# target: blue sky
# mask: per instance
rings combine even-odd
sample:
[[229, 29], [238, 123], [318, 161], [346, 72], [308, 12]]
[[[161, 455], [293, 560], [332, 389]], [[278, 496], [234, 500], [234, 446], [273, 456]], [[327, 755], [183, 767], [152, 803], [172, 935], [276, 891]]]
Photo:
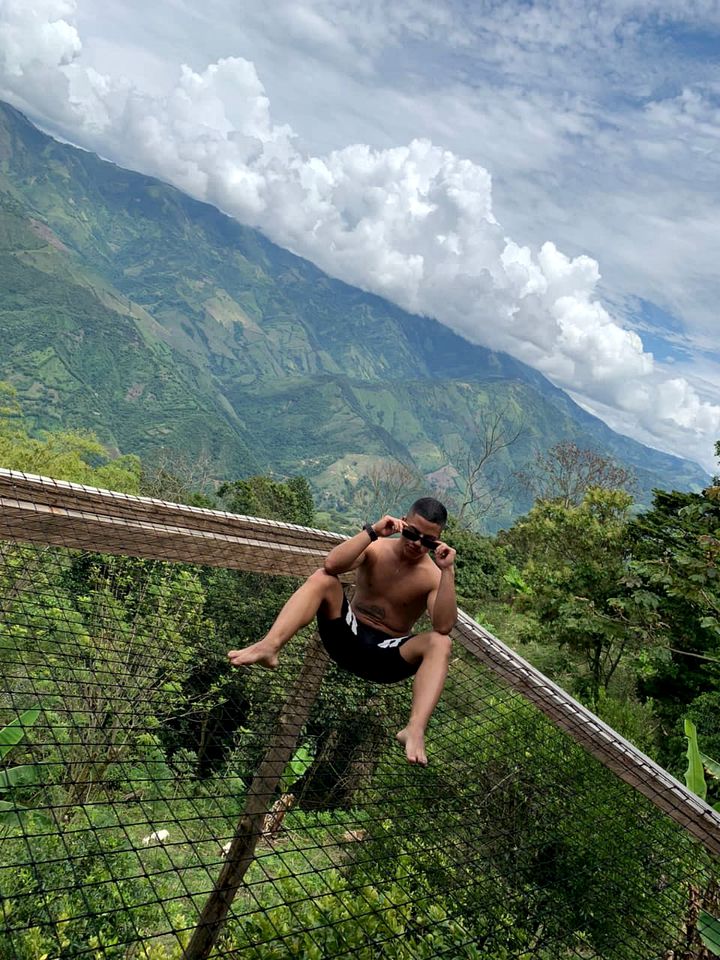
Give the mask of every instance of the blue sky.
[[427, 2], [423, 0], [281, 0], [265, 5], [227, 0], [153, 0], [0, 0], [0, 94], [57, 134], [125, 165], [158, 175], [219, 206], [342, 279], [386, 296], [408, 309], [435, 316], [469, 338], [510, 352], [539, 369], [617, 429], [650, 444], [698, 459], [711, 470], [714, 441], [720, 437], [720, 368], [717, 305], [720, 299], [720, 4], [719, 0], [576, 2]]

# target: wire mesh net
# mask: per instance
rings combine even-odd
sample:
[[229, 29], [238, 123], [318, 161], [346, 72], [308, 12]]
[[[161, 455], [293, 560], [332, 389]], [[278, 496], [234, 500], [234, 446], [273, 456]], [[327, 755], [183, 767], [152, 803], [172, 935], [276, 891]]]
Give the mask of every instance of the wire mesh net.
[[697, 933], [698, 911], [718, 908], [715, 880], [720, 836], [715, 813], [465, 617], [461, 620], [445, 692], [428, 728], [429, 767], [409, 766], [394, 734], [407, 722], [411, 685], [375, 685], [331, 665], [310, 626], [286, 647], [278, 670], [229, 668], [225, 652], [263, 636], [285, 599], [339, 538], [318, 531], [141, 500], [3, 473], [0, 477], [0, 644], [2, 659], [0, 707], [0, 899], [3, 917], [0, 956], [21, 960], [44, 958], [366, 958], [596, 958], [679, 960], [708, 956]]

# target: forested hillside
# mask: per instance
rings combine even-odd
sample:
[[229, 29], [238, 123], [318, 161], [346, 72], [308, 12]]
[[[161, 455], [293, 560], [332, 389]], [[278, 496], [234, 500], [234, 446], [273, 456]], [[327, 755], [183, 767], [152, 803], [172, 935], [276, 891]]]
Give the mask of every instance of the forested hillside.
[[[532, 496], [513, 479], [537, 451], [571, 439], [631, 466], [638, 476], [638, 499], [648, 504], [652, 487], [700, 489], [708, 479], [697, 465], [647, 448], [613, 432], [536, 372], [507, 356], [472, 345], [431, 319], [409, 315], [378, 298], [346, 286], [217, 211], [153, 179], [125, 171], [93, 155], [48, 138], [10, 107], [0, 108], [0, 311], [3, 333], [0, 374], [16, 386], [31, 428], [91, 428], [113, 453], [136, 453], [151, 461], [169, 452], [190, 462], [207, 461], [209, 478], [215, 482], [267, 471], [283, 476], [301, 473], [309, 478], [329, 522], [362, 516], [379, 469], [391, 462], [416, 484], [436, 486], [454, 503], [469, 499], [468, 516], [491, 530], [504, 526], [531, 505]], [[494, 426], [504, 441], [493, 454], [491, 469], [472, 474]]]

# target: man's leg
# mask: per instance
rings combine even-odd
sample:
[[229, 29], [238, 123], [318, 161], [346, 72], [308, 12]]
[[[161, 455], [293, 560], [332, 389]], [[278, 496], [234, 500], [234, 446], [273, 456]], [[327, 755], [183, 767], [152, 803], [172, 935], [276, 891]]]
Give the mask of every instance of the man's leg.
[[414, 679], [412, 705], [408, 725], [396, 735], [398, 740], [404, 745], [409, 762], [427, 765], [427, 759], [424, 742], [424, 735], [428, 722], [441, 694], [447, 673], [451, 650], [451, 641], [449, 636], [432, 631], [417, 635], [400, 647], [400, 654], [409, 662], [413, 663], [422, 660]]
[[260, 641], [242, 649], [229, 651], [228, 655], [231, 665], [236, 666], [258, 663], [266, 667], [273, 668], [277, 666], [279, 651], [297, 632], [314, 618], [322, 605], [326, 616], [331, 619], [341, 616], [343, 596], [342, 587], [338, 578], [326, 573], [323, 569], [319, 569], [307, 579], [303, 585], [288, 599], [266, 636]]

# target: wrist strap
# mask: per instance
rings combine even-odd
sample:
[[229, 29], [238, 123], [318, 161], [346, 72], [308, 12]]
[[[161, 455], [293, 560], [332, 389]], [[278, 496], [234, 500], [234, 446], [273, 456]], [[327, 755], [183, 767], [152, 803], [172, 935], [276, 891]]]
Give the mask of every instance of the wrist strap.
[[371, 542], [373, 542], [379, 539], [379, 536], [370, 523], [366, 522], [363, 526], [363, 530], [367, 533], [369, 537]]

